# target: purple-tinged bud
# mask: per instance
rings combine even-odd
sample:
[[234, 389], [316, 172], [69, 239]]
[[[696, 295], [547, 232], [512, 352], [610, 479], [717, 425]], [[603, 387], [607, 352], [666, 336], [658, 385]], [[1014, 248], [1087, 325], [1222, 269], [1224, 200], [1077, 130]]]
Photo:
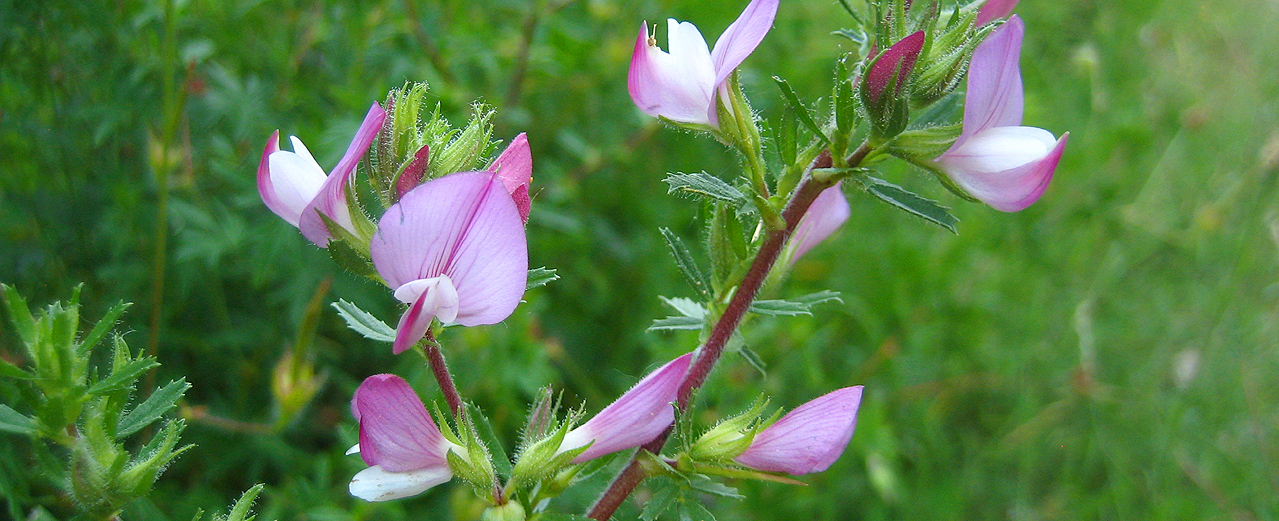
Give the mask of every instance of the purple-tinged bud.
[[918, 31], [895, 43], [876, 57], [864, 70], [860, 87], [861, 100], [870, 118], [875, 137], [885, 140], [891, 138], [905, 129], [909, 118], [909, 106], [907, 88], [916, 62], [921, 52], [926, 39], [924, 31]]
[[841, 455], [853, 434], [856, 424], [856, 416], [862, 394], [862, 386], [854, 386], [837, 390], [817, 398], [800, 406], [755, 436], [749, 448], [734, 459], [739, 464], [757, 470], [768, 472], [782, 472], [793, 475], [799, 475], [827, 470]]
[[409, 191], [418, 186], [421, 182], [429, 164], [429, 145], [423, 145], [414, 155], [410, 161], [405, 167], [396, 181], [396, 187], [395, 200], [397, 201], [401, 198]]

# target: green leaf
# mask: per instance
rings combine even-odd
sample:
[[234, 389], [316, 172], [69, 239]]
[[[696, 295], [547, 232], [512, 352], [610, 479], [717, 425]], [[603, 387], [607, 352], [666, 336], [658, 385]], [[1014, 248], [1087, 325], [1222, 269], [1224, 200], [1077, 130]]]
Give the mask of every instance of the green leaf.
[[153, 357], [141, 357], [130, 361], [121, 367], [114, 368], [110, 375], [89, 387], [88, 394], [100, 395], [125, 389], [133, 385], [140, 376], [147, 371], [160, 365]]
[[153, 392], [147, 399], [125, 414], [120, 418], [116, 431], [116, 439], [123, 438], [140, 430], [158, 419], [175, 406], [176, 402], [181, 399], [190, 386], [183, 377], [169, 383]]
[[395, 330], [372, 315], [364, 311], [354, 304], [339, 298], [340, 301], [330, 304], [347, 323], [349, 328], [372, 340], [384, 342], [393, 342], [396, 335]]
[[732, 203], [737, 209], [751, 206], [750, 198], [736, 188], [720, 179], [703, 171], [698, 173], [670, 173], [663, 181], [669, 185], [668, 194], [685, 195], [690, 195]]
[[[332, 260], [341, 267], [355, 274], [375, 280], [381, 280], [375, 268], [369, 260], [346, 240], [338, 240], [339, 235], [334, 235], [329, 242], [327, 250]], [[331, 224], [331, 229], [343, 230], [338, 224]], [[321, 214], [327, 224], [334, 222]], [[356, 240], [348, 231], [344, 236], [353, 237], [349, 240]]]
[[716, 496], [740, 500], [745, 498], [736, 489], [714, 480], [707, 476], [702, 474], [691, 474], [688, 484], [691, 489]]
[[807, 107], [803, 104], [787, 81], [777, 76], [772, 77], [782, 91], [783, 95], [794, 109], [801, 122], [826, 146], [830, 145], [829, 139], [812, 118], [808, 112]]
[[0, 284], [5, 294], [3, 300], [15, 330], [23, 342], [29, 345], [35, 343], [36, 329], [36, 324], [26, 302], [16, 289], [8, 285]]
[[478, 406], [468, 402], [466, 406], [474, 424], [477, 433], [484, 444], [488, 447], [495, 472], [503, 478], [508, 478], [511, 473], [512, 465], [509, 457], [496, 435], [491, 423]]
[[810, 308], [814, 305], [824, 302], [831, 301], [842, 302], [837, 291], [825, 290], [789, 300], [757, 300], [750, 306], [750, 311], [758, 314], [778, 316], [788, 316], [807, 315], [811, 314]]
[[653, 323], [646, 331], [673, 330], [699, 330], [703, 328], [704, 324], [704, 318], [681, 316], [671, 316], [661, 319], [656, 319]]
[[250, 511], [257, 497], [264, 488], [264, 484], [259, 483], [245, 491], [239, 499], [233, 504], [229, 513], [224, 517], [218, 516], [215, 521], [253, 521], [256, 515], [250, 515]]
[[678, 267], [686, 280], [703, 301], [711, 300], [710, 285], [705, 275], [697, 265], [691, 254], [680, 238], [664, 226], [660, 231], [667, 242]]
[[761, 376], [767, 376], [766, 368], [766, 364], [759, 355], [749, 348], [744, 345], [738, 348], [737, 353], [750, 365], [759, 372]]
[[35, 379], [35, 375], [32, 374], [1, 358], [0, 359], [0, 377], [6, 377], [25, 380]]
[[6, 405], [0, 404], [0, 431], [18, 434], [34, 434], [37, 430], [37, 425], [34, 420], [18, 412]]
[[78, 349], [78, 353], [82, 355], [86, 353], [101, 341], [108, 331], [115, 326], [119, 317], [133, 304], [124, 302], [119, 302], [108, 310], [102, 318], [98, 321], [90, 332], [83, 337]]
[[867, 176], [858, 177], [864, 189], [881, 200], [909, 213], [946, 229], [957, 234], [956, 224], [960, 221], [950, 213], [949, 209], [932, 200], [924, 198], [898, 186], [879, 179]]
[[666, 305], [681, 314], [682, 316], [703, 319], [706, 315], [707, 311], [705, 307], [693, 300], [680, 297], [670, 298], [659, 296], [659, 299]]
[[557, 274], [555, 269], [549, 269], [545, 267], [541, 267], [528, 270], [526, 286], [526, 291], [534, 289], [543, 286], [560, 278]]

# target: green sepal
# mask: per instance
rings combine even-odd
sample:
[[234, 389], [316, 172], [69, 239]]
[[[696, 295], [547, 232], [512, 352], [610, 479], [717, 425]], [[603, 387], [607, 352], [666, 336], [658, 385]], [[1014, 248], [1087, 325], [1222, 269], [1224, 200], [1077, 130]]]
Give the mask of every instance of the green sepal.
[[330, 304], [346, 322], [349, 328], [369, 339], [382, 342], [393, 342], [396, 336], [396, 330], [352, 303], [343, 299]]

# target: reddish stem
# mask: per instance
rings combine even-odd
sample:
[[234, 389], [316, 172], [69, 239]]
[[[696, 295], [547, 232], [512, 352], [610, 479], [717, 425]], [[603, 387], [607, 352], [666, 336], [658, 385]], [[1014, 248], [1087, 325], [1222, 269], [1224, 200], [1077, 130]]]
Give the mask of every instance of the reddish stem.
[[[810, 175], [806, 175], [782, 214], [787, 227], [769, 232], [737, 290], [712, 330], [710, 335], [678, 389], [677, 404], [682, 413], [686, 409], [692, 393], [704, 383], [722, 354], [725, 347], [758, 293], [786, 243], [805, 213], [819, 194], [835, 183], [815, 181]], [[588, 512], [587, 516], [598, 521], [607, 521], [646, 476], [636, 456], [618, 475]], [[670, 435], [671, 427], [639, 450], [658, 454]], [[808, 169], [828, 168], [832, 165], [830, 153], [824, 151], [814, 160]], [[864, 145], [849, 158], [848, 165], [857, 165], [870, 150]]]
[[428, 362], [448, 405], [454, 416], [460, 418], [463, 412], [463, 402], [447, 366], [446, 361], [433, 332], [428, 328], [425, 337], [425, 349]]

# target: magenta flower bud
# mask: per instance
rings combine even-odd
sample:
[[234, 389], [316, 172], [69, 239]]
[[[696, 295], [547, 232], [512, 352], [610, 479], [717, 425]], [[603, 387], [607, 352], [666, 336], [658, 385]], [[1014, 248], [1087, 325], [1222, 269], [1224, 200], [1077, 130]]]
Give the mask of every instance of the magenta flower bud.
[[895, 43], [875, 58], [863, 72], [860, 90], [862, 102], [869, 117], [872, 129], [872, 136], [877, 140], [887, 140], [901, 133], [907, 126], [909, 119], [909, 101], [906, 95], [912, 72], [925, 42], [925, 35], [923, 31], [918, 31]]
[[1021, 126], [1023, 110], [1023, 93], [1019, 67], [1020, 50], [1025, 26], [1019, 17], [1014, 15], [976, 48], [970, 66], [962, 132], [952, 147], [936, 159], [938, 166], [958, 186], [977, 199], [1000, 211], [1011, 212], [1022, 210], [1039, 199], [1046, 189], [1064, 150], [1068, 134], [1056, 139], [1047, 130]]
[[529, 194], [529, 185], [532, 179], [532, 164], [531, 151], [525, 133], [519, 133], [487, 169], [491, 172], [495, 172], [514, 201], [523, 222], [527, 223], [528, 217], [531, 207], [531, 202]]
[[415, 495], [451, 479], [453, 474], [448, 464], [447, 455], [449, 451], [462, 451], [461, 447], [447, 440], [427, 412], [422, 402], [407, 382], [397, 376], [386, 374], [370, 376], [358, 388], [352, 401], [352, 409], [359, 423], [359, 441], [358, 450], [362, 459], [370, 467], [356, 474], [349, 485], [350, 494], [368, 501], [383, 501]]
[[328, 228], [321, 217], [321, 213], [345, 229], [355, 233], [345, 193], [357, 166], [381, 128], [387, 114], [374, 102], [344, 156], [327, 176], [310, 153], [298, 138], [291, 137], [293, 152], [279, 150], [277, 131], [269, 138], [258, 167], [257, 179], [260, 195], [267, 207], [282, 218], [299, 229], [306, 238], [322, 248], [326, 248], [331, 237]]
[[653, 440], [674, 422], [674, 409], [672, 403], [676, 401], [678, 388], [686, 373], [692, 358], [690, 353], [674, 359], [641, 380], [615, 401], [582, 425], [568, 432], [562, 441], [559, 449], [561, 453], [591, 444], [588, 448], [573, 459], [572, 463], [580, 463], [612, 453], [639, 446]]
[[796, 228], [794, 233], [790, 240], [793, 245], [789, 260], [792, 265], [807, 252], [822, 242], [839, 228], [848, 218], [850, 214], [850, 208], [839, 183], [821, 192], [811, 205]]
[[382, 217], [370, 245], [370, 253], [374, 266], [401, 302], [410, 304], [398, 323], [393, 351], [398, 354], [411, 347], [424, 336], [433, 319], [470, 326], [494, 324], [510, 316], [522, 297], [527, 279], [527, 246], [522, 219], [515, 202], [506, 191], [498, 175], [490, 172], [462, 172], [434, 179], [410, 191]]
[[1018, 0], [987, 0], [979, 7], [975, 25], [980, 26], [989, 23], [995, 20], [1008, 17], [1012, 12], [1017, 4]]
[[646, 114], [680, 123], [718, 128], [717, 99], [727, 96], [727, 80], [732, 73], [756, 48], [771, 28], [777, 11], [779, 0], [752, 0], [741, 14], [718, 39], [713, 51], [708, 51], [705, 40], [694, 24], [668, 19], [668, 53], [658, 48], [654, 37], [649, 34], [646, 21], [642, 24], [635, 46], [628, 76], [628, 90], [635, 104]]
[[409, 191], [418, 186], [421, 182], [426, 172], [429, 165], [429, 145], [423, 145], [414, 155], [409, 162], [404, 168], [396, 182], [395, 195], [397, 201], [401, 198]]
[[803, 404], [755, 436], [749, 448], [734, 459], [739, 464], [757, 470], [768, 472], [783, 472], [794, 476], [826, 470], [839, 458], [850, 440], [856, 425], [856, 416], [862, 394], [862, 386], [853, 386], [834, 391]]

